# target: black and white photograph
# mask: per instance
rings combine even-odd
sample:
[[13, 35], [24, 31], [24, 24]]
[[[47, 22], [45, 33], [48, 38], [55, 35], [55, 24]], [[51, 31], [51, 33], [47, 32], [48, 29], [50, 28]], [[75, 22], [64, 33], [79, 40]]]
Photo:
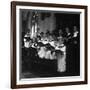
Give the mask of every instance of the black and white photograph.
[[70, 76], [76, 76], [80, 75], [80, 13], [76, 13], [60, 12], [40, 10], [34, 10], [20, 9], [20, 49], [20, 59], [21, 57], [20, 64], [20, 72], [21, 70], [20, 78], [29, 78], [46, 77], [51, 77]]
[[[13, 2], [12, 5], [12, 25], [13, 33], [12, 31], [13, 37], [13, 64], [12, 69], [14, 73], [12, 74], [15, 81], [14, 81], [13, 85], [19, 85], [16, 87], [27, 87], [29, 86], [27, 85], [32, 85], [31, 87], [33, 87], [33, 85], [39, 86], [45, 85], [48, 86], [58, 85], [63, 84], [67, 85], [72, 84], [77, 84], [86, 83], [86, 78], [87, 74], [86, 70], [86, 65], [87, 61], [85, 61], [86, 57], [85, 55], [86, 49], [86, 43], [88, 43], [84, 40], [87, 40], [85, 36], [87, 34], [85, 31], [87, 28], [85, 23], [87, 23], [87, 19], [86, 17], [87, 15], [86, 10], [87, 12], [87, 8], [86, 6], [70, 5], [50, 4], [32, 3], [25, 2], [27, 3], [21, 2]], [[27, 86], [23, 86], [26, 84]]]

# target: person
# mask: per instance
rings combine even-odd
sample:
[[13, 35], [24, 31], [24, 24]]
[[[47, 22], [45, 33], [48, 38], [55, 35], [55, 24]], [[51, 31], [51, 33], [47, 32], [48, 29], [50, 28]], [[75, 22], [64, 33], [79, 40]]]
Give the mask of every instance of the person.
[[73, 54], [73, 72], [77, 72], [78, 73], [79, 72], [79, 68], [80, 60], [79, 61], [80, 57], [80, 42], [79, 37], [80, 39], [79, 32], [77, 26], [73, 26], [73, 37], [72, 41], [73, 49], [72, 56]]
[[37, 36], [37, 42], [41, 42], [41, 37], [39, 36]]
[[37, 32], [36, 35], [37, 37], [40, 36], [40, 28], [37, 28]]
[[30, 32], [28, 30], [24, 37], [24, 46], [25, 48], [29, 48], [30, 46], [30, 41], [29, 43], [30, 37]]
[[55, 49], [57, 62], [57, 71], [60, 72], [65, 72], [66, 70], [66, 46], [64, 44], [64, 40], [62, 36], [59, 36], [61, 37], [57, 39], [59, 40], [57, 40]]
[[27, 29], [27, 31], [24, 37], [30, 37], [30, 33], [31, 34], [29, 29]]
[[49, 40], [46, 33], [44, 33], [42, 40], [43, 45], [44, 44], [48, 44], [49, 42]]
[[58, 56], [56, 56], [57, 60], [57, 72], [65, 72], [66, 70], [66, 54], [65, 54], [61, 51], [59, 49], [56, 55]]
[[33, 39], [32, 48], [36, 48], [37, 46], [37, 40], [34, 36], [33, 38], [32, 41]]
[[74, 26], [73, 29], [73, 38], [74, 44], [77, 44], [78, 42], [79, 37], [79, 33], [76, 26]]
[[25, 35], [24, 36], [24, 40], [23, 38], [24, 44], [24, 55], [28, 57], [29, 57], [30, 53], [30, 50], [29, 49], [31, 45], [30, 36], [30, 34], [29, 29]]
[[48, 30], [46, 30], [46, 32], [47, 38], [50, 34], [50, 31]]
[[44, 34], [42, 31], [40, 34], [41, 38], [45, 35]]
[[61, 27], [59, 30], [59, 36], [62, 36], [63, 34]]
[[45, 59], [46, 52], [46, 48], [43, 46], [39, 48], [41, 49], [38, 51], [38, 56], [43, 59], [44, 57]]
[[69, 44], [71, 41], [72, 36], [68, 27], [66, 27], [65, 30], [64, 38], [65, 36], [64, 40], [65, 38], [65, 44]]

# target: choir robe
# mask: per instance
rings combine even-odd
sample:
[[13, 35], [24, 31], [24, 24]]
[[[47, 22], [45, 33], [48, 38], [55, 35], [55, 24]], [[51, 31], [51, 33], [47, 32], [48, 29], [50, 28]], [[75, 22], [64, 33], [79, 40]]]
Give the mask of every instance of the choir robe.
[[57, 49], [56, 52], [57, 65], [57, 71], [60, 72], [65, 72], [66, 70], [66, 46], [64, 46], [60, 48], [55, 48]]

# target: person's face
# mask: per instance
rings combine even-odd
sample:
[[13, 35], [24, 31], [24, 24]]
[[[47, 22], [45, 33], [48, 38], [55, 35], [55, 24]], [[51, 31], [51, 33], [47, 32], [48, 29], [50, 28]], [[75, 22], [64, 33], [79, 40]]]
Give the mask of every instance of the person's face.
[[62, 33], [62, 29], [59, 30], [59, 34], [61, 37]]
[[62, 29], [61, 30], [60, 28], [59, 33], [62, 33]]
[[59, 38], [59, 44], [63, 44], [64, 42], [65, 41], [61, 38], [60, 40]]
[[45, 34], [41, 33], [41, 37], [43, 37], [43, 35]]
[[66, 33], [69, 33], [69, 28], [68, 27], [65, 29]]
[[38, 36], [37, 38], [38, 42], [40, 39]]
[[73, 28], [74, 32], [77, 31], [77, 27], [75, 25]]

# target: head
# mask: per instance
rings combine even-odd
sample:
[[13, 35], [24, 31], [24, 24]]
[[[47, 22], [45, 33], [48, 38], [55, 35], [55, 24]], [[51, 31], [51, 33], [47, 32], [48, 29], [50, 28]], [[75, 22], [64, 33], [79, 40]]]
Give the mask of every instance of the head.
[[59, 44], [63, 44], [64, 42], [64, 40], [65, 39], [61, 38], [58, 40]]
[[59, 29], [59, 36], [63, 36], [61, 35], [63, 34], [62, 29]]
[[49, 39], [50, 41], [53, 40], [53, 36], [51, 35], [49, 35]]
[[44, 33], [42, 32], [40, 34], [42, 38], [44, 35]]
[[70, 31], [68, 27], [65, 28], [66, 33], [69, 33]]
[[59, 29], [59, 34], [62, 34], [62, 29]]
[[77, 26], [73, 26], [73, 31], [76, 32], [77, 30]]
[[37, 41], [41, 40], [41, 37], [39, 36], [37, 36]]

